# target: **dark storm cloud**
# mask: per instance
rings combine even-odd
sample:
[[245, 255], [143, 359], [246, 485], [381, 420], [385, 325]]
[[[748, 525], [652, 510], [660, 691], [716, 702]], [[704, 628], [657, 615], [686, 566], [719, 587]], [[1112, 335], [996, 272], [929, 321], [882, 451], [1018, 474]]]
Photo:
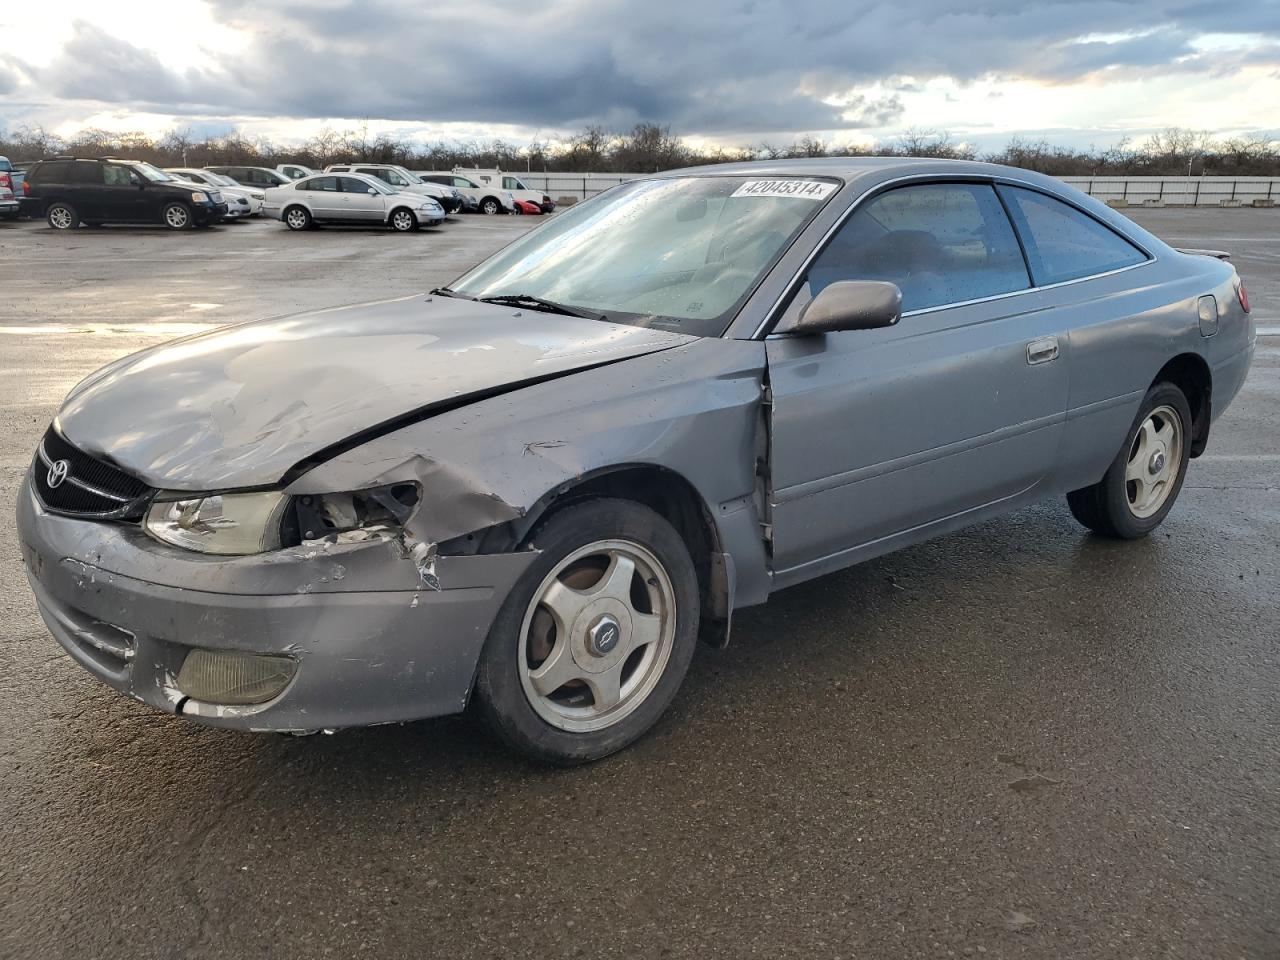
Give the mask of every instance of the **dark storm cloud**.
[[36, 73], [44, 90], [66, 100], [99, 100], [107, 103], [127, 105], [143, 103], [172, 105], [176, 107], [218, 103], [230, 93], [223, 79], [212, 73], [195, 69], [182, 73], [172, 71], [152, 52], [115, 37], [92, 24], [80, 21], [73, 24], [73, 35], [53, 63]]
[[[1170, 5], [1152, 0], [991, 0], [961, 8], [947, 0], [560, 0], [536, 8], [509, 0], [482, 0], [460, 5], [424, 5], [414, 0], [345, 4], [213, 0], [216, 18], [245, 32], [244, 49], [188, 71], [172, 71], [153, 54], [81, 23], [59, 59], [41, 72], [42, 87], [60, 97], [159, 111], [305, 118], [362, 116], [405, 121], [497, 123], [564, 130], [595, 121], [619, 128], [640, 120], [668, 121], [677, 132], [713, 133], [881, 127], [903, 116], [898, 93], [934, 76], [950, 76], [963, 82], [992, 75], [1029, 77], [1059, 84], [1099, 75], [1222, 72], [1247, 61], [1197, 51], [1195, 38], [1227, 29], [1264, 35], [1264, 43], [1248, 55], [1251, 62], [1277, 62], [1274, 41], [1280, 37], [1280, 3], [1251, 3], [1224, 16], [1221, 6], [1197, 2]], [[889, 92], [872, 98], [851, 92], [877, 81]]]

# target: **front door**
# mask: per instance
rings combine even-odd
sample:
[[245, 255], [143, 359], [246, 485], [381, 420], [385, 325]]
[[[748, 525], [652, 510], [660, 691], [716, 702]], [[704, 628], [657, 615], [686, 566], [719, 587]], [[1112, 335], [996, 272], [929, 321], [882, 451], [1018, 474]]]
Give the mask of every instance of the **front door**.
[[1028, 491], [1050, 472], [1058, 456], [1068, 395], [1067, 334], [1052, 311], [1035, 311], [1028, 274], [1023, 255], [1001, 203], [990, 184], [966, 182], [920, 184], [892, 189], [867, 201], [848, 219], [811, 266], [789, 310], [799, 310], [826, 285], [837, 280], [889, 280], [902, 288], [904, 317], [896, 327], [804, 337], [772, 337], [766, 342], [771, 394], [771, 509], [776, 580], [779, 586], [892, 548], [903, 540]]
[[345, 219], [357, 222], [379, 222], [383, 220], [385, 210], [384, 195], [370, 187], [368, 183], [354, 177], [339, 177], [342, 191], [342, 206]]
[[147, 185], [142, 176], [127, 166], [111, 163], [103, 163], [98, 165], [103, 178], [102, 203], [104, 218], [109, 220], [135, 222], [159, 219], [159, 209], [152, 210], [156, 197], [149, 193]]

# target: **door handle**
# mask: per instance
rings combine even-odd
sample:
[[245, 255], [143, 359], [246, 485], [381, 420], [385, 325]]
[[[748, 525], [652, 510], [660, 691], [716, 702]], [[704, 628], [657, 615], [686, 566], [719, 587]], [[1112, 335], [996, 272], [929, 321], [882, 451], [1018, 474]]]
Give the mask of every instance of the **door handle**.
[[1027, 363], [1033, 365], [1049, 362], [1056, 359], [1059, 355], [1059, 345], [1057, 337], [1047, 337], [1030, 342], [1027, 347]]

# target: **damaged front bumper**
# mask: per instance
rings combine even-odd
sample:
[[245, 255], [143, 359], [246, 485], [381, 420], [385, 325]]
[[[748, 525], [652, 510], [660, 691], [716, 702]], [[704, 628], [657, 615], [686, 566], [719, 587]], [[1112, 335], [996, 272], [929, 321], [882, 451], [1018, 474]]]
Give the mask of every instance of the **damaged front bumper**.
[[[42, 615], [52, 634], [79, 664], [103, 682], [153, 707], [213, 725], [251, 730], [297, 732], [406, 721], [458, 712], [465, 706], [481, 649], [500, 605], [537, 553], [436, 557], [434, 569], [440, 589], [425, 586], [416, 561], [400, 539], [384, 536], [353, 543], [320, 541], [256, 556], [226, 557], [192, 554], [157, 543], [135, 526], [72, 519], [46, 512], [32, 490], [29, 475], [18, 495], [18, 531], [27, 573]], [[286, 688], [267, 702], [248, 705], [208, 702], [189, 697], [178, 686], [183, 662], [196, 649], [292, 658], [294, 666]]]

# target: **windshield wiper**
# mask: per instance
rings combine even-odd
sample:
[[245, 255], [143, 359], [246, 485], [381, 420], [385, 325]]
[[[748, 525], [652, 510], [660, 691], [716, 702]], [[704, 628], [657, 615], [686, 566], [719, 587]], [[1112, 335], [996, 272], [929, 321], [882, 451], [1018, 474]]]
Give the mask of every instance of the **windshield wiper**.
[[436, 295], [470, 300], [475, 298], [468, 297], [462, 294], [458, 293], [447, 287], [439, 287], [429, 291], [430, 295]]
[[474, 298], [479, 302], [517, 306], [592, 320], [607, 320], [606, 314], [574, 307], [569, 307], [559, 303], [528, 294], [509, 294], [495, 296]]

